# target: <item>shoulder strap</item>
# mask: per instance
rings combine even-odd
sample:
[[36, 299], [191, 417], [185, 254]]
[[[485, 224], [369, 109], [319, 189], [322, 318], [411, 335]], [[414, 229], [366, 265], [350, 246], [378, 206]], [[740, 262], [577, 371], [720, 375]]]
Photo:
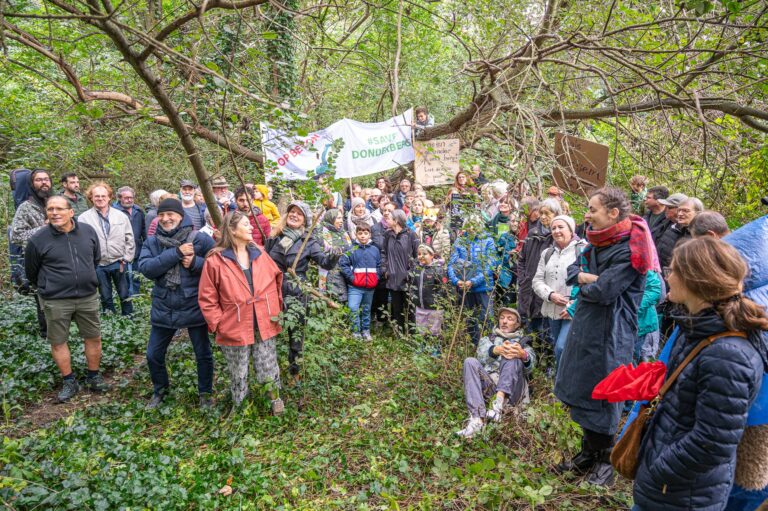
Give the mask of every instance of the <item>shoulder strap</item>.
[[746, 338], [747, 336], [745, 332], [728, 331], [713, 335], [703, 340], [693, 349], [665, 382], [660, 390], [658, 396], [660, 400], [673, 384], [682, 371], [696, 356], [699, 352], [719, 339], [725, 337], [737, 337]]
[[554, 252], [554, 247], [550, 247], [545, 250], [544, 257], [545, 266], [547, 265], [551, 258]]

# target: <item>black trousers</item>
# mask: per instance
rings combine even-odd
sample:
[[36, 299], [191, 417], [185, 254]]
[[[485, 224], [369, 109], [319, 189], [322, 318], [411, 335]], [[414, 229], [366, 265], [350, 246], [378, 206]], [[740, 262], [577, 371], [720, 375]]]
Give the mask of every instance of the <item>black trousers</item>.
[[406, 291], [396, 291], [390, 290], [389, 292], [391, 300], [391, 317], [393, 322], [400, 328], [401, 332], [406, 332], [406, 327], [410, 324], [409, 317], [410, 319], [409, 302]]

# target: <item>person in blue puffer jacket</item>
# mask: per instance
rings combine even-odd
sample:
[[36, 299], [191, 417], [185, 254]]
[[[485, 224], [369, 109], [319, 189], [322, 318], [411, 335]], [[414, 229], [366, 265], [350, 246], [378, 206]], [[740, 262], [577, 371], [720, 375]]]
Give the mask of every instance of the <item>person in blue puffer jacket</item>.
[[464, 223], [463, 230], [459, 233], [448, 264], [448, 279], [456, 288], [468, 314], [468, 330], [473, 343], [477, 347], [484, 330], [493, 327], [491, 299], [494, 288], [494, 271], [498, 265], [497, 249], [491, 236], [483, 228], [482, 219], [470, 217]]
[[[743, 295], [743, 282], [748, 269], [744, 260], [732, 246], [715, 238], [705, 237], [684, 243], [675, 248], [668, 277], [670, 289], [668, 299], [677, 306], [673, 318], [680, 331], [669, 357], [668, 376], [701, 341], [713, 335], [727, 334], [707, 346], [685, 367], [657, 407], [641, 441], [638, 469], [633, 491], [636, 510], [698, 510], [721, 511], [726, 507], [734, 477], [737, 449], [747, 423], [748, 412], [760, 389], [767, 359], [761, 331], [768, 329], [768, 317], [764, 308]], [[747, 337], [738, 337], [738, 331]]]

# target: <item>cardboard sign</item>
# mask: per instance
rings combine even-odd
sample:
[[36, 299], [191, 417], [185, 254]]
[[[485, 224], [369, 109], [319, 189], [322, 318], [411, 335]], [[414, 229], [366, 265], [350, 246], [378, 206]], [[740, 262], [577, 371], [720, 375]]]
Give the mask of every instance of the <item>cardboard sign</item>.
[[414, 166], [415, 176], [415, 181], [426, 187], [449, 184], [453, 183], [455, 176], [460, 170], [459, 155], [460, 139], [435, 139], [425, 142], [414, 141], [415, 162]]
[[587, 196], [590, 191], [605, 185], [607, 173], [609, 153], [609, 147], [604, 145], [572, 136], [555, 133], [555, 154], [558, 165], [552, 173], [557, 186], [567, 191]]

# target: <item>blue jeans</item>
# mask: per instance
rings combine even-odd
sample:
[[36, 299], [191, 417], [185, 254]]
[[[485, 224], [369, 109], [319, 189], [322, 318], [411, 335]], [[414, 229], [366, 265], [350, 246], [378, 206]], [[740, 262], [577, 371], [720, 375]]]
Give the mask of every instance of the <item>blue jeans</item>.
[[[155, 395], [166, 392], [169, 385], [168, 373], [165, 361], [168, 347], [176, 331], [174, 328], [166, 328], [152, 325], [146, 353], [147, 360]], [[212, 350], [207, 325], [188, 327], [188, 331], [196, 357], [198, 382], [198, 393], [212, 393], [213, 374], [214, 370]]]
[[478, 345], [483, 333], [491, 330], [495, 327], [492, 310], [489, 306], [491, 302], [491, 292], [467, 292], [464, 301], [464, 306], [467, 312], [467, 318], [468, 332], [474, 345]]
[[559, 361], [565, 347], [567, 338], [571, 325], [572, 321], [567, 319], [549, 319], [549, 327], [550, 335], [555, 341], [554, 351], [556, 362], [556, 367], [559, 367]]
[[130, 291], [128, 283], [127, 272], [120, 269], [121, 263], [119, 261], [106, 265], [100, 265], [96, 267], [96, 273], [98, 281], [102, 310], [105, 311], [117, 312], [113, 300], [113, 282], [117, 290], [121, 305], [121, 312], [123, 316], [130, 316], [133, 312], [133, 305], [130, 296]]
[[348, 297], [348, 304], [350, 311], [350, 317], [352, 325], [352, 331], [355, 333], [366, 332], [370, 332], [371, 312], [371, 308], [373, 300], [374, 289], [361, 288], [353, 286], [349, 286], [347, 291]]

